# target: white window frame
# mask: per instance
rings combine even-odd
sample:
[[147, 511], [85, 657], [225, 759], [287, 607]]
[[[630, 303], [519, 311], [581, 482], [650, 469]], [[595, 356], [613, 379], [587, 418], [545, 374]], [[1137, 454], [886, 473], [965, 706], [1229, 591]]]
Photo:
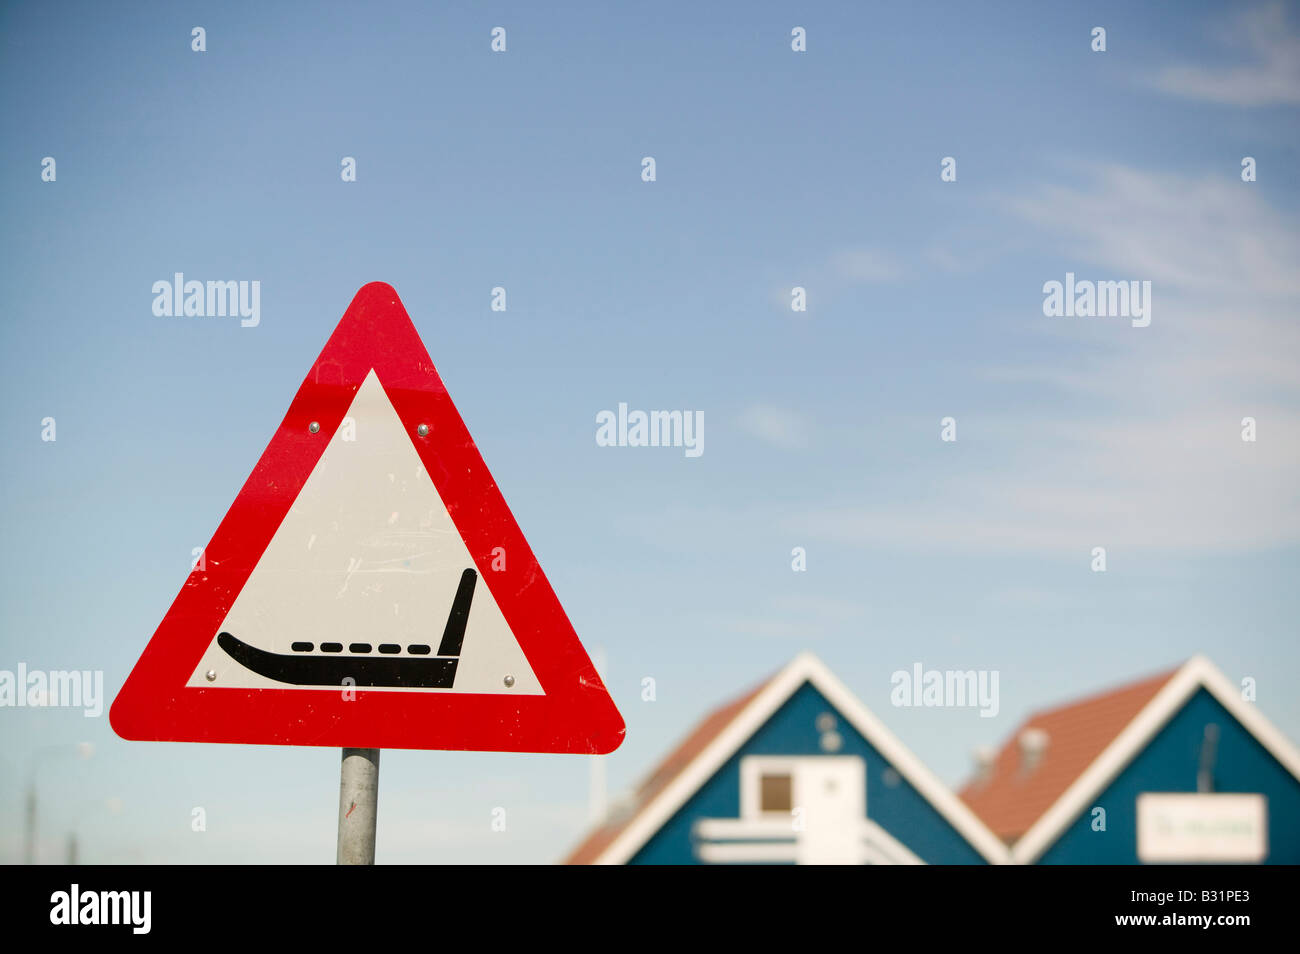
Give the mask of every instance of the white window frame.
[[784, 819], [790, 816], [789, 810], [763, 811], [761, 807], [761, 780], [764, 775], [789, 774], [792, 782], [792, 806], [797, 808], [799, 804], [799, 795], [797, 787], [798, 769], [800, 765], [811, 763], [823, 764], [829, 761], [863, 763], [864, 806], [867, 798], [865, 760], [856, 755], [833, 756], [825, 755], [807, 755], [803, 756], [744, 756], [740, 762], [740, 819], [756, 821], [778, 818]]

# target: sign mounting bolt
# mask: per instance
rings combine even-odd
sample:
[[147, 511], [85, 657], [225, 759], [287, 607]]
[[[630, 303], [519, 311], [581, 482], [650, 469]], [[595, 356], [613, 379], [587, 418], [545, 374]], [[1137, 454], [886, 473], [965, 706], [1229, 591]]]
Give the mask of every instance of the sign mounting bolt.
[[513, 675], [506, 675], [504, 678], [504, 685], [508, 688], [512, 687], [515, 683], [515, 679]]
[[205, 673], [205, 677], [207, 681], [212, 682], [216, 680], [217, 674], [215, 670], [210, 669]]
[[320, 426], [318, 422], [312, 421], [309, 425], [309, 431], [314, 434], [319, 432]]
[[429, 432], [429, 426], [426, 424], [420, 424], [417, 428], [417, 433], [422, 437], [427, 436]]

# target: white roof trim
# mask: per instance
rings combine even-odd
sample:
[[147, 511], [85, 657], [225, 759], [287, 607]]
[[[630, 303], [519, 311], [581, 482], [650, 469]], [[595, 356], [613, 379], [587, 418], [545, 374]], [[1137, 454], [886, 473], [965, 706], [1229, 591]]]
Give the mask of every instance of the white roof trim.
[[1300, 751], [1252, 704], [1241, 699], [1240, 692], [1207, 658], [1197, 655], [1183, 665], [1093, 762], [1012, 847], [1012, 860], [1024, 864], [1034, 863], [1060, 836], [1062, 832], [1131, 762], [1181, 709], [1198, 689], [1204, 688], [1235, 718], [1295, 777], [1300, 781]]
[[593, 861], [598, 864], [626, 864], [708, 779], [713, 776], [804, 682], [810, 682], [893, 766], [985, 859], [994, 864], [1010, 861], [1006, 847], [981, 820], [924, 766], [815, 656], [805, 651], [777, 673], [672, 782], [638, 810], [630, 823]]

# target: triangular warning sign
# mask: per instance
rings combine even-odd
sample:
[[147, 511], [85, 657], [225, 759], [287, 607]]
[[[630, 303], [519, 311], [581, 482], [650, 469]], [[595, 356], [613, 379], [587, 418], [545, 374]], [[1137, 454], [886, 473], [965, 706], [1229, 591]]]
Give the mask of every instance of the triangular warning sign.
[[295, 397], [283, 421], [112, 705], [109, 721], [126, 739], [360, 747], [606, 753], [621, 744], [625, 726], [493, 480], [393, 288], [372, 282], [357, 294]]

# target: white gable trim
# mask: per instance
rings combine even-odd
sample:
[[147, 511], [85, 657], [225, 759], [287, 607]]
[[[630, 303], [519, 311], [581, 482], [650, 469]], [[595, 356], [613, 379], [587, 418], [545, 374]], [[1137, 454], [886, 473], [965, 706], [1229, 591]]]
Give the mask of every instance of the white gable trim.
[[864, 821], [864, 832], [863, 845], [865, 857], [871, 864], [896, 864], [923, 865], [923, 861], [881, 826], [868, 818]]
[[1198, 655], [1187, 662], [1161, 689], [1126, 727], [1016, 843], [1011, 854], [1016, 863], [1033, 864], [1059, 837], [1072, 820], [1079, 816], [1175, 716], [1198, 689], [1204, 688], [1235, 718], [1295, 777], [1300, 781], [1300, 751], [1252, 704], [1241, 699], [1239, 691], [1207, 658]]
[[681, 807], [761, 728], [804, 682], [810, 682], [893, 766], [989, 863], [1006, 863], [1009, 859], [1006, 847], [977, 816], [929, 771], [814, 655], [805, 652], [796, 657], [765, 685], [720, 734], [715, 737], [668, 786], [640, 808], [627, 826], [593, 862], [599, 864], [626, 864]]

